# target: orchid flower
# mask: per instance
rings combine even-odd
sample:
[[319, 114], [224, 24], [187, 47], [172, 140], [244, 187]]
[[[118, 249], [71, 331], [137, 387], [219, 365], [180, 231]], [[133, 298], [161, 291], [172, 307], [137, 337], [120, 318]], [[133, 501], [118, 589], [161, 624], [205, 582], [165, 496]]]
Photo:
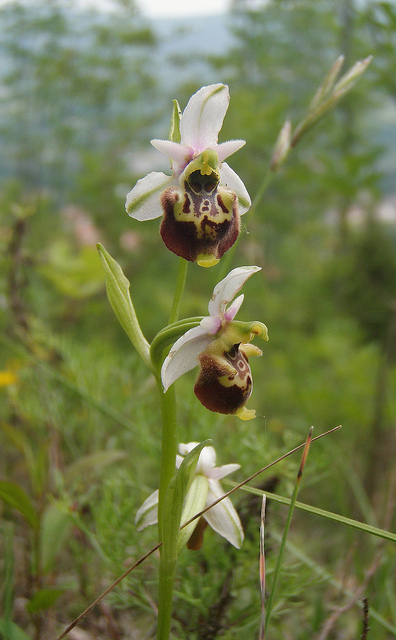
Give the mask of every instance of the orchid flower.
[[225, 414], [235, 414], [242, 419], [247, 420], [255, 417], [255, 411], [246, 409], [245, 405], [252, 392], [252, 377], [248, 357], [262, 355], [261, 350], [249, 343], [256, 335], [268, 341], [268, 334], [266, 326], [260, 322], [238, 322], [233, 320], [244, 299], [243, 293], [231, 302], [249, 277], [261, 269], [256, 266], [247, 266], [234, 269], [214, 288], [213, 294], [208, 306], [209, 316], [203, 318], [199, 325], [189, 330], [177, 340], [164, 361], [161, 372], [162, 383], [165, 391], [183, 374], [200, 364], [200, 371], [193, 390], [201, 403], [209, 410]]
[[151, 144], [159, 151], [169, 156], [173, 173], [171, 177], [162, 172], [152, 172], [142, 178], [128, 194], [126, 200], [126, 210], [131, 217], [141, 221], [154, 219], [163, 215], [160, 232], [166, 246], [173, 252], [189, 261], [195, 261], [202, 266], [211, 266], [217, 263], [221, 257], [233, 244], [238, 236], [240, 228], [240, 217], [249, 209], [251, 202], [247, 191], [239, 176], [223, 161], [246, 143], [242, 140], [233, 140], [218, 144], [218, 137], [229, 103], [229, 91], [227, 85], [216, 84], [203, 87], [192, 96], [182, 115], [177, 109], [177, 123], [170, 140], [152, 140]]
[[[221, 485], [219, 480], [240, 468], [240, 464], [228, 464], [216, 468], [216, 451], [211, 445], [203, 448], [200, 454], [194, 477], [185, 499], [182, 513], [181, 524], [186, 522], [197, 513], [210, 505], [224, 495]], [[204, 528], [208, 525], [237, 548], [241, 547], [244, 537], [242, 527], [238, 516], [229, 498], [225, 498], [209, 510], [200, 518], [194, 521], [182, 529], [179, 534], [178, 548], [182, 548], [186, 544], [189, 549], [198, 549], [202, 545]], [[149, 496], [137, 512], [135, 520], [138, 530], [157, 523], [158, 494], [158, 490]], [[177, 469], [182, 461], [182, 456], [187, 455], [199, 443], [191, 442], [187, 444], [179, 444], [179, 451], [181, 455], [177, 455], [176, 463]]]

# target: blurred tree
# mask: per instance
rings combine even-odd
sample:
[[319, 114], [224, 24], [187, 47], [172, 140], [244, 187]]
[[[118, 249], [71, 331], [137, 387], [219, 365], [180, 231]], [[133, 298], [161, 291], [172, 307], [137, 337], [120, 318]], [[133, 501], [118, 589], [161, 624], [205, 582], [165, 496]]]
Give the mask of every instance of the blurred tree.
[[[345, 55], [344, 71], [356, 60], [369, 56], [371, 49], [355, 26], [357, 10], [351, 0], [345, 0], [337, 5], [332, 1], [295, 3], [289, 0], [280, 0], [272, 2], [252, 2], [248, 0], [235, 0], [232, 4], [231, 27], [237, 40], [236, 45], [229, 55], [212, 60], [214, 64], [225, 73], [232, 90], [232, 108], [225, 124], [224, 137], [237, 130], [247, 131], [247, 144], [243, 158], [236, 156], [233, 162], [237, 171], [242, 169], [242, 161], [250, 192], [254, 195], [258, 189], [270, 160], [274, 143], [284, 121], [288, 117], [295, 126], [303, 116], [313, 95], [332, 64], [340, 54]], [[326, 212], [331, 209], [337, 212], [337, 224], [341, 239], [345, 236], [345, 212], [363, 189], [373, 190], [377, 176], [373, 170], [373, 162], [380, 152], [371, 142], [368, 128], [363, 129], [360, 124], [370, 105], [365, 91], [367, 82], [364, 78], [347, 98], [342, 101], [335, 114], [331, 114], [302, 141], [290, 157], [284, 180], [273, 185], [266, 197], [261, 219], [274, 234], [292, 232], [305, 221], [323, 218]], [[278, 211], [280, 199], [282, 203], [282, 211]]]
[[114, 188], [125, 176], [126, 153], [146, 134], [146, 128], [153, 111], [153, 95], [155, 84], [149, 70], [150, 52], [155, 44], [155, 36], [139, 15], [133, 2], [118, 2], [106, 13], [92, 9], [84, 10], [68, 0], [38, 0], [31, 2], [16, 1], [4, 5], [0, 11], [1, 48], [3, 92], [0, 101], [0, 148], [3, 159], [2, 178], [11, 177], [21, 180], [27, 189], [51, 189], [60, 203], [74, 196], [98, 214], [104, 215], [114, 201]]
[[394, 54], [396, 46], [396, 6], [394, 2], [390, 1], [385, 1], [371, 0], [365, 7], [361, 14], [360, 20], [367, 30], [367, 34], [370, 40], [377, 63], [376, 65], [377, 71], [376, 77], [378, 86], [382, 91], [385, 86], [388, 94], [396, 102], [396, 60]]
[[[258, 192], [271, 158], [274, 144], [286, 117], [295, 126], [304, 115], [312, 97], [334, 61], [341, 54], [345, 55], [344, 71], [355, 62], [374, 53], [375, 57], [366, 74], [332, 113], [328, 114], [293, 150], [280, 176], [272, 183], [255, 215], [242, 218], [250, 233], [249, 242], [238, 245], [241, 253], [248, 244], [243, 259], [263, 265], [267, 283], [266, 311], [271, 337], [271, 348], [289, 361], [289, 377], [299, 381], [304, 372], [307, 393], [296, 390], [295, 405], [291, 407], [289, 421], [293, 423], [293, 413], [307, 413], [307, 419], [313, 422], [319, 409], [314, 400], [315, 371], [318, 365], [312, 344], [333, 322], [336, 342], [342, 316], [351, 318], [355, 329], [347, 339], [355, 341], [351, 348], [370, 343], [378, 352], [378, 375], [371, 392], [365, 433], [367, 447], [364, 461], [368, 478], [386, 461], [377, 445], [379, 435], [388, 451], [395, 451], [390, 438], [390, 390], [393, 362], [390, 345], [394, 339], [395, 261], [394, 225], [385, 226], [375, 218], [377, 206], [389, 188], [394, 192], [394, 164], [387, 163], [384, 180], [384, 146], [394, 162], [394, 120], [381, 117], [394, 94], [394, 69], [396, 9], [394, 3], [373, 1], [365, 5], [352, 0], [297, 3], [290, 0], [233, 0], [230, 24], [236, 39], [234, 49], [211, 61], [230, 85], [233, 100], [222, 131], [225, 140], [240, 135], [248, 140], [246, 147], [229, 162], [244, 179], [252, 196]], [[337, 363], [328, 361], [328, 368], [337, 369]], [[340, 422], [346, 407], [340, 407]], [[280, 374], [275, 366], [274, 377]]]

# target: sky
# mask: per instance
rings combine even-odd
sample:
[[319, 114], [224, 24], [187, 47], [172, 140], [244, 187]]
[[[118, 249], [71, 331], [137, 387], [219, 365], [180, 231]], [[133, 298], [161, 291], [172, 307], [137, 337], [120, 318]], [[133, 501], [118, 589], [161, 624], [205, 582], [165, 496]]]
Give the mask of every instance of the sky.
[[[150, 18], [173, 17], [199, 16], [212, 15], [224, 13], [227, 9], [229, 4], [229, 0], [139, 0], [135, 0], [138, 7], [143, 14]], [[108, 8], [111, 4], [111, 0], [76, 0], [81, 6], [98, 7]], [[1, 5], [5, 0], [0, 0]]]
[[[135, 0], [137, 6], [144, 15], [150, 18], [173, 17], [200, 16], [220, 14], [225, 13], [229, 5], [229, 0]], [[111, 0], [75, 0], [77, 4], [83, 7], [107, 8], [111, 6]], [[11, 0], [0, 0], [0, 6], [10, 1]]]
[[228, 4], [228, 0], [196, 0], [192, 1], [184, 0], [137, 0], [137, 4], [141, 10], [146, 16], [158, 18], [161, 17], [175, 17], [179, 16], [183, 17], [187, 16], [217, 14], [226, 12]]

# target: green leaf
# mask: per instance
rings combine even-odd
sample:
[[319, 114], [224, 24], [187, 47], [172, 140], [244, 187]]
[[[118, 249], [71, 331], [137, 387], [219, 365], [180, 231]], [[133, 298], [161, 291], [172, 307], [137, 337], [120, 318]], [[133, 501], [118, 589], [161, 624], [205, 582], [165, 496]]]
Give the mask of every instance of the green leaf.
[[[47, 468], [47, 464], [43, 464], [43, 460], [37, 460], [38, 456], [34, 452], [27, 436], [20, 430], [5, 422], [0, 422], [0, 429], [8, 439], [23, 455], [27, 466], [30, 479], [35, 492], [39, 493], [43, 485], [39, 480]], [[48, 449], [46, 444], [45, 451]]]
[[[209, 488], [208, 480], [204, 475], [199, 474], [194, 477], [185, 500], [181, 518], [181, 524], [188, 522], [193, 517], [202, 510], [204, 509]], [[197, 525], [197, 520], [194, 520], [188, 525], [184, 527], [179, 531], [178, 538], [178, 554], [184, 548]]]
[[93, 246], [84, 246], [77, 253], [72, 245], [65, 240], [61, 240], [53, 243], [47, 251], [46, 260], [48, 261], [39, 268], [40, 273], [63, 295], [77, 299], [83, 299], [95, 294], [103, 288], [103, 283], [95, 249]]
[[101, 451], [88, 455], [84, 456], [72, 464], [67, 467], [64, 473], [64, 480], [67, 487], [77, 480], [84, 484], [91, 483], [93, 476], [99, 477], [106, 467], [123, 459], [127, 456], [127, 453], [122, 451]]
[[53, 569], [54, 563], [59, 552], [68, 538], [73, 523], [72, 519], [65, 506], [57, 502], [53, 502], [47, 506], [44, 512], [41, 525], [40, 550], [41, 566], [43, 573], [47, 573]]
[[29, 497], [21, 486], [13, 482], [0, 480], [0, 498], [4, 500], [8, 504], [19, 511], [24, 517], [31, 527], [36, 528], [38, 524], [38, 520], [36, 511]]
[[0, 577], [2, 588], [2, 601], [4, 620], [6, 621], [10, 621], [13, 613], [14, 591], [14, 577], [15, 557], [13, 545], [14, 533], [14, 528], [13, 523], [6, 523], [4, 522], [1, 527], [1, 531], [3, 540], [2, 557], [3, 555], [3, 565]]
[[129, 293], [130, 284], [119, 265], [104, 248], [99, 242], [97, 246], [106, 276], [106, 288], [109, 301], [121, 325], [139, 354], [150, 369], [152, 368], [149, 352], [149, 344], [145, 338], [139, 324], [133, 304]]
[[25, 434], [21, 430], [14, 427], [6, 422], [0, 421], [0, 429], [8, 439], [22, 454], [26, 455], [26, 449], [30, 448], [30, 444]]
[[193, 480], [199, 456], [203, 448], [212, 442], [210, 440], [206, 440], [199, 444], [188, 454], [184, 457], [180, 466], [170, 483], [165, 495], [164, 506], [163, 541], [163, 556], [169, 552], [172, 559], [177, 557], [176, 549], [177, 545], [177, 539], [179, 532], [183, 504], [186, 494]]
[[37, 591], [33, 597], [27, 604], [27, 609], [31, 614], [46, 610], [55, 604], [59, 597], [64, 593], [64, 589], [58, 588], [44, 588]]
[[26, 634], [18, 625], [11, 621], [0, 617], [0, 634], [3, 640], [31, 640], [31, 637]]
[[20, 430], [4, 422], [0, 422], [0, 428], [9, 440], [24, 456], [28, 471], [34, 495], [41, 494], [46, 483], [48, 466], [47, 462], [48, 446], [47, 442], [43, 443], [39, 448], [33, 449], [29, 440], [25, 434]]

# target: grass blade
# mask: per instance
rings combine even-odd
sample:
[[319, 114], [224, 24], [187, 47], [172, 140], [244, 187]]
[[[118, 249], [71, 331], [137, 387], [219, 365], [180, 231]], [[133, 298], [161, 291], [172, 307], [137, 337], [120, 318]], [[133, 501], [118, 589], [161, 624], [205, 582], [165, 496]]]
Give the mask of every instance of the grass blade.
[[261, 603], [261, 620], [260, 629], [259, 640], [265, 640], [265, 548], [264, 544], [265, 538], [265, 520], [266, 498], [264, 493], [262, 500], [261, 518], [260, 527], [260, 554], [259, 567], [260, 581]]
[[290, 503], [288, 514], [280, 547], [275, 570], [272, 587], [267, 606], [267, 610], [265, 623], [266, 627], [268, 626], [277, 585], [279, 579], [286, 543], [287, 536], [289, 530], [298, 492], [300, 487], [302, 475], [305, 465], [312, 438], [313, 427], [311, 427], [303, 450], [303, 453], [292, 497]]

